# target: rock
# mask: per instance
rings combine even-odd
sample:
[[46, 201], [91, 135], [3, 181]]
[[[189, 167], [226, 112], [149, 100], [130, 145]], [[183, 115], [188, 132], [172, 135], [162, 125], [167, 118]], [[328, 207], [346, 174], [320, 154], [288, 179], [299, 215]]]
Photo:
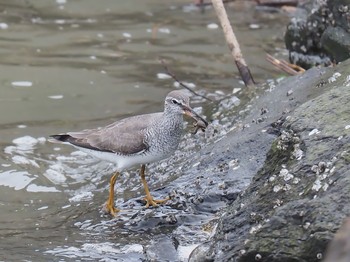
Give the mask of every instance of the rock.
[[346, 262], [350, 261], [350, 249], [349, 251], [350, 243], [350, 218], [347, 218], [335, 236], [335, 237], [330, 244], [327, 250], [327, 254], [325, 259], [324, 262], [335, 262], [333, 261], [342, 262]]
[[[178, 255], [176, 249], [176, 243], [173, 242], [175, 241], [171, 239], [166, 237], [161, 237], [161, 238], [154, 240], [152, 240], [150, 244], [146, 249], [146, 253], [147, 261], [173, 261], [174, 259], [179, 260]], [[163, 252], [158, 252], [161, 250]]]
[[321, 40], [321, 46], [322, 44], [324, 50], [337, 62], [346, 60], [350, 55], [350, 39], [349, 32], [345, 31], [343, 28], [339, 27], [328, 27], [324, 32], [322, 35]]
[[338, 0], [326, 1], [312, 0], [299, 5], [296, 13], [287, 27], [285, 38], [286, 47], [289, 51], [290, 61], [305, 68], [309, 68], [316, 65], [330, 65], [332, 61], [337, 62], [343, 61], [350, 57], [350, 48], [349, 44], [350, 40], [350, 0]]
[[[269, 109], [265, 122], [251, 127], [249, 134], [256, 144], [261, 142], [255, 138], [264, 124], [267, 129], [267, 133], [279, 135], [272, 141], [260, 169], [253, 178], [251, 183], [228, 208], [222, 211], [216, 230], [210, 241], [196, 248], [202, 252], [193, 251], [189, 261], [199, 261], [203, 258], [207, 261], [298, 261], [318, 261], [324, 257], [327, 244], [331, 241], [344, 219], [350, 212], [350, 140], [350, 130], [346, 128], [350, 122], [350, 90], [350, 59], [337, 67], [317, 76], [317, 71], [309, 70], [302, 76], [288, 78], [272, 91], [281, 92], [281, 96], [274, 92], [274, 97], [284, 97], [287, 91], [293, 87], [293, 96], [297, 100], [274, 101], [269, 93], [257, 100], [256, 109], [262, 108], [260, 103], [267, 104]], [[233, 131], [223, 143], [233, 155], [236, 147], [240, 147], [233, 138], [240, 135]], [[283, 114], [283, 104], [290, 103], [287, 115]], [[280, 107], [279, 116], [273, 107]], [[252, 116], [248, 116], [243, 122], [249, 121]], [[300, 85], [308, 85], [308, 87], [300, 89]], [[335, 81], [329, 81], [337, 74]], [[250, 151], [254, 158], [254, 149]], [[255, 152], [263, 153], [262, 149]], [[246, 143], [242, 146], [252, 146]], [[246, 161], [237, 157], [241, 162]]]
[[209, 257], [206, 253], [210, 246], [210, 242], [205, 242], [197, 247], [197, 248], [193, 250], [191, 254], [188, 262], [209, 262], [213, 261], [213, 259]]

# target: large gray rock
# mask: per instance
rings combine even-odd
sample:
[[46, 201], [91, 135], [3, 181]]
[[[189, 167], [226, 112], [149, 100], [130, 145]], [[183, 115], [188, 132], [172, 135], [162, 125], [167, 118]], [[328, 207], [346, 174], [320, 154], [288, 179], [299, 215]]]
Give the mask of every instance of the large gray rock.
[[334, 0], [330, 1], [324, 0], [312, 0], [304, 3], [299, 6], [295, 15], [287, 27], [285, 38], [286, 47], [288, 48], [291, 62], [300, 65], [305, 68], [309, 68], [316, 65], [329, 65], [333, 62], [340, 62], [345, 60], [350, 57], [350, 0]]
[[[326, 247], [340, 226], [344, 218], [350, 215], [350, 66], [350, 60], [337, 67], [329, 70], [321, 76], [316, 69], [307, 72], [302, 76], [288, 79], [275, 88], [284, 90], [294, 84], [292, 101], [299, 101], [287, 110], [280, 109], [280, 118], [272, 117], [265, 120], [265, 127], [268, 133], [277, 133], [278, 137], [271, 144], [262, 168], [257, 172], [248, 188], [223, 212], [214, 235], [210, 241], [204, 244], [192, 253], [190, 261], [315, 261], [319, 261], [324, 255]], [[268, 99], [273, 100], [270, 93], [258, 100], [268, 103]], [[286, 100], [282, 95], [276, 103], [280, 105]], [[234, 153], [236, 145], [225, 143], [231, 146], [230, 150]], [[306, 83], [303, 90], [297, 87]], [[268, 129], [268, 126], [274, 118], [277, 118]], [[309, 79], [312, 74], [313, 80]]]

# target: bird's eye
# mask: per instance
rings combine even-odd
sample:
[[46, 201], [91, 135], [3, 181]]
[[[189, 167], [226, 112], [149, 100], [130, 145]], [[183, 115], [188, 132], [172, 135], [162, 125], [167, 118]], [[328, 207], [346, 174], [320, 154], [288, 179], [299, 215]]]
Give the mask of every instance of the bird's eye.
[[180, 104], [176, 99], [172, 99], [171, 102], [174, 104], [179, 105]]

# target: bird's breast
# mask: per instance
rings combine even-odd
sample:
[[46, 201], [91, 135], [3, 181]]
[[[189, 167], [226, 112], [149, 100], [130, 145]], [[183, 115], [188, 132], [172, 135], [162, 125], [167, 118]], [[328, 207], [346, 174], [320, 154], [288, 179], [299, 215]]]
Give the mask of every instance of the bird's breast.
[[178, 123], [180, 124], [167, 125], [161, 128], [154, 129], [150, 131], [147, 137], [147, 142], [149, 146], [149, 150], [152, 152], [161, 154], [165, 156], [165, 157], [169, 156], [174, 153], [178, 146], [181, 138], [182, 132], [182, 123]]

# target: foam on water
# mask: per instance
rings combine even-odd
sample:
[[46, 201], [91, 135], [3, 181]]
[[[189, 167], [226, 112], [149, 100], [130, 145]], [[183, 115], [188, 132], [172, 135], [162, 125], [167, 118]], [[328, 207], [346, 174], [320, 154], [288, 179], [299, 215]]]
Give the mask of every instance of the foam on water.
[[23, 156], [17, 155], [13, 156], [12, 159], [13, 163], [21, 165], [22, 164], [27, 165], [31, 165], [35, 167], [39, 168], [39, 166], [37, 162], [33, 160], [27, 158]]
[[32, 82], [28, 81], [14, 81], [10, 84], [13, 86], [18, 87], [30, 87], [34, 84]]
[[86, 258], [98, 260], [103, 258], [103, 261], [109, 261], [108, 259], [112, 259], [111, 261], [129, 261], [131, 262], [136, 261], [140, 261], [143, 257], [143, 247], [138, 244], [125, 245], [121, 247], [113, 243], [109, 242], [105, 242], [101, 243], [85, 243], [78, 247], [68, 247], [66, 246], [58, 247], [53, 250], [49, 250], [44, 253], [53, 254], [57, 256], [69, 258], [82, 259]]
[[63, 173], [63, 168], [61, 165], [57, 164], [54, 164], [50, 166], [50, 168], [45, 171], [43, 175], [53, 183], [56, 184], [63, 184], [67, 179], [65, 175]]
[[54, 187], [40, 186], [41, 185], [31, 184], [25, 189], [29, 192], [61, 192]]
[[9, 170], [4, 172], [0, 173], [0, 185], [10, 187], [15, 189], [13, 190], [19, 190], [23, 189], [30, 184], [30, 182], [34, 180], [36, 178], [30, 176], [28, 172], [22, 171]]
[[69, 199], [70, 202], [75, 202], [90, 201], [93, 197], [93, 193], [88, 191], [84, 192], [81, 192], [77, 194]]

